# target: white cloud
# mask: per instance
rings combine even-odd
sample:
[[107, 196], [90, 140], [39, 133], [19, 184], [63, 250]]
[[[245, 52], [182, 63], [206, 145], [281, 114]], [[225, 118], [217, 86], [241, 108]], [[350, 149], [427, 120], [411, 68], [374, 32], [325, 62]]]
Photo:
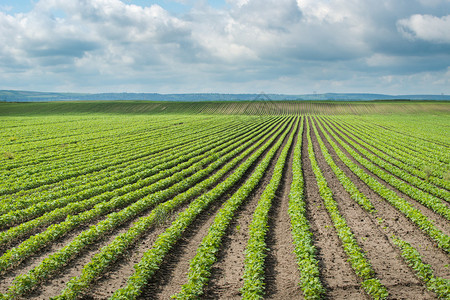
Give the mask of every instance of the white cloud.
[[338, 22], [343, 20], [347, 16], [349, 16], [349, 12], [344, 10], [340, 9], [339, 1], [325, 1], [303, 0], [297, 0], [297, 4], [300, 9], [307, 18], [311, 21], [317, 20], [322, 21]]
[[402, 19], [398, 21], [398, 30], [406, 37], [410, 39], [420, 39], [431, 42], [442, 43], [450, 43], [450, 15], [444, 16], [440, 18], [432, 15], [426, 15], [416, 14], [406, 19]]
[[[433, 17], [450, 6], [448, 1], [435, 0], [433, 5], [426, 5], [422, 0], [398, 1], [382, 0], [376, 1], [354, 0], [226, 0], [228, 6], [210, 7], [207, 1], [173, 0], [191, 8], [185, 13], [174, 13], [156, 5], [142, 7], [125, 0], [41, 0], [36, 2], [32, 11], [19, 14], [0, 13], [0, 78], [0, 88], [38, 89], [33, 86], [51, 90], [72, 88], [77, 91], [121, 91], [128, 86], [128, 91], [183, 92], [208, 91], [239, 92], [270, 89], [277, 92], [310, 92], [311, 87], [324, 92], [327, 86], [334, 89], [356, 88], [355, 82], [366, 88], [373, 82], [382, 78], [392, 78], [391, 82], [402, 82], [398, 78], [423, 71], [438, 77], [450, 64], [448, 40], [449, 17]], [[423, 77], [410, 77], [419, 80]]]
[[251, 0], [226, 0], [226, 2], [232, 5], [234, 5], [240, 7], [245, 6], [243, 5], [249, 4], [247, 3]]
[[[70, 64], [76, 67], [75, 61], [80, 59], [84, 60], [91, 59], [92, 64], [105, 63], [98, 68], [119, 67], [131, 67], [136, 65], [160, 63], [164, 56], [170, 56], [169, 60], [176, 59], [184, 59], [184, 54], [181, 48], [190, 46], [190, 33], [185, 22], [172, 16], [158, 5], [143, 8], [135, 5], [127, 5], [117, 0], [72, 1], [52, 0], [40, 0], [30, 13], [11, 16], [4, 14], [0, 16], [0, 27], [5, 28], [0, 33], [0, 40], [9, 41], [3, 44], [3, 49], [10, 47], [24, 53], [21, 59], [38, 64], [46, 64], [46, 58], [56, 64]], [[55, 13], [64, 15], [56, 18]], [[57, 57], [66, 59], [54, 59]]]

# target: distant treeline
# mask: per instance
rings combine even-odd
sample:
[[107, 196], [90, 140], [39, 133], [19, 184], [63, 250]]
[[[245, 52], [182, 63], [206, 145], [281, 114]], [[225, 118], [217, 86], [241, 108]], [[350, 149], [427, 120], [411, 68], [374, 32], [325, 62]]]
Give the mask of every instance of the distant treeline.
[[293, 95], [281, 94], [267, 94], [263, 93], [255, 94], [233, 94], [211, 93], [196, 93], [174, 94], [142, 93], [97, 93], [93, 94], [81, 93], [63, 93], [43, 92], [4, 90], [0, 90], [0, 101], [7, 102], [37, 102], [60, 101], [75, 101], [98, 100], [135, 100], [158, 101], [173, 101], [190, 102], [213, 101], [278, 101], [282, 100], [311, 101], [379, 101], [394, 100], [399, 101], [422, 100], [427, 100], [450, 101], [450, 95], [392, 95], [376, 94], [354, 93], [334, 93]]

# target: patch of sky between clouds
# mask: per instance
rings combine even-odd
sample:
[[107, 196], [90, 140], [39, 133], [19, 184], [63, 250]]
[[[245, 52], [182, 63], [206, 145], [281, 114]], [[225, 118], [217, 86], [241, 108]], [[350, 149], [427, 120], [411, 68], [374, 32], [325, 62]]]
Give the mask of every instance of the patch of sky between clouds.
[[143, 7], [149, 7], [156, 4], [168, 11], [175, 14], [180, 14], [184, 13], [188, 11], [190, 7], [185, 3], [187, 1], [172, 1], [168, 0], [160, 1], [138, 0], [121, 0], [126, 4], [131, 4]]
[[[148, 0], [120, 0], [126, 4], [132, 4], [137, 5], [143, 7], [148, 7], [152, 5], [156, 4], [160, 6], [171, 13], [176, 14], [180, 14], [187, 13], [195, 4], [200, 2], [204, 3], [208, 3], [211, 7], [218, 9], [222, 9], [228, 5], [225, 0], [209, 0], [205, 1], [189, 0], [164, 0], [160, 1]], [[26, 13], [31, 11], [38, 0], [0, 0], [0, 12], [12, 15], [18, 13]], [[56, 12], [53, 14], [57, 17], [63, 17], [62, 12]]]
[[227, 6], [226, 0], [209, 0], [205, 1], [185, 0], [165, 0], [161, 1], [141, 0], [122, 0], [124, 3], [137, 5], [143, 7], [147, 7], [155, 4], [160, 6], [171, 13], [176, 14], [181, 14], [186, 13], [197, 3], [206, 3], [212, 7], [218, 9], [222, 9]]
[[28, 0], [0, 0], [0, 12], [3, 12], [8, 14], [25, 13], [31, 11], [36, 1]]

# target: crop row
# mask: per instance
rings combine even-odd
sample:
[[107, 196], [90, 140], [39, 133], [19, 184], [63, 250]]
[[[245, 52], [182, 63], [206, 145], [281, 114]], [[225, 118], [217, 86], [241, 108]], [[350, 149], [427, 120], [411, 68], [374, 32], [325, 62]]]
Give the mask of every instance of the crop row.
[[319, 190], [319, 193], [332, 220], [335, 229], [345, 252], [348, 255], [350, 264], [357, 275], [363, 280], [362, 285], [367, 294], [376, 299], [383, 299], [387, 298], [388, 294], [387, 290], [375, 276], [373, 269], [356, 240], [350, 228], [347, 224], [345, 219], [340, 213], [336, 202], [333, 197], [333, 193], [329, 187], [325, 178], [318, 164], [316, 159], [311, 137], [309, 122], [307, 122], [307, 129], [308, 151], [309, 157]]
[[[20, 142], [10, 141], [18, 149], [31, 149], [30, 156], [5, 161], [9, 170], [0, 168], [0, 179], [10, 173], [14, 175], [0, 186], [0, 225], [0, 248], [5, 251], [0, 257], [0, 276], [16, 268], [20, 273], [0, 299], [13, 299], [25, 297], [45, 281], [55, 277], [87, 254], [90, 260], [76, 277], [72, 277], [56, 299], [77, 299], [112, 268], [136, 244], [159, 226], [167, 227], [148, 250], [140, 247], [137, 257], [143, 255], [125, 286], [114, 293], [113, 299], [137, 299], [165, 261], [168, 254], [191, 226], [216, 201], [222, 204], [190, 264], [185, 283], [173, 299], [200, 299], [210, 280], [212, 269], [222, 250], [224, 238], [239, 210], [258, 186], [263, 190], [249, 228], [241, 293], [244, 299], [262, 299], [265, 295], [265, 270], [269, 214], [285, 171], [289, 151], [293, 150], [292, 173], [288, 212], [299, 274], [291, 274], [297, 277], [305, 299], [326, 299], [327, 290], [322, 277], [305, 197], [302, 161], [309, 160], [320, 195], [350, 264], [367, 294], [376, 299], [389, 298], [387, 289], [381, 284], [340, 210], [331, 187], [317, 158], [324, 158], [325, 166], [372, 221], [379, 215], [369, 198], [358, 189], [357, 184], [363, 183], [430, 237], [436, 244], [434, 251], [450, 253], [450, 237], [419, 209], [402, 197], [400, 192], [408, 195], [444, 218], [450, 220], [448, 181], [446, 177], [445, 155], [439, 159], [435, 156], [448, 146], [435, 140], [437, 136], [413, 136], [394, 122], [385, 124], [375, 117], [321, 116], [228, 117], [220, 116], [213, 123], [211, 117], [179, 116], [139, 117], [127, 129], [123, 126], [126, 122], [116, 117], [84, 119], [81, 125], [74, 123], [62, 131], [51, 130], [39, 137], [23, 127], [12, 127], [17, 134], [23, 131]], [[433, 269], [412, 245], [398, 237], [385, 235], [391, 245], [403, 258], [428, 289], [444, 300], [450, 296], [449, 280], [435, 275]], [[21, 263], [35, 255], [40, 259], [35, 266], [23, 273]], [[66, 243], [46, 257], [40, 250], [58, 241]], [[273, 108], [245, 106], [234, 108], [251, 114]], [[104, 124], [106, 132], [104, 136], [90, 124]], [[71, 140], [80, 142], [60, 149], [59, 145]], [[360, 179], [352, 183], [346, 167]], [[50, 119], [42, 123], [34, 120], [41, 132]], [[105, 238], [111, 240], [102, 249], [96, 249]], [[268, 186], [261, 186], [263, 177], [270, 175]], [[67, 233], [77, 229], [81, 232], [71, 239]], [[111, 142], [115, 130], [118, 134], [117, 140]], [[65, 127], [55, 118], [57, 128]], [[420, 147], [411, 144], [425, 140]], [[302, 158], [302, 146], [308, 156]], [[45, 150], [46, 141], [53, 145]], [[73, 174], [64, 180], [65, 172]], [[431, 174], [424, 166], [431, 165]], [[341, 162], [346, 166], [345, 170], [339, 167]], [[169, 216], [175, 221], [168, 225]], [[85, 230], [86, 223], [94, 224]], [[23, 118], [23, 125], [31, 120]], [[30, 143], [25, 141], [25, 136], [30, 137]], [[301, 145], [304, 137], [307, 145]], [[121, 121], [115, 125], [111, 120]], [[30, 179], [26, 178], [28, 167]]]
[[[87, 286], [110, 262], [114, 260], [123, 253], [124, 247], [128, 247], [151, 226], [158, 222], [175, 208], [204, 190], [204, 189], [213, 184], [241, 159], [256, 147], [262, 141], [254, 143], [257, 140], [266, 132], [261, 134], [250, 141], [242, 145], [226, 155], [221, 156], [215, 155], [216, 161], [207, 168], [198, 172], [196, 177], [187, 178], [166, 191], [172, 190], [169, 194], [178, 194], [173, 199], [156, 207], [148, 217], [143, 217], [138, 221], [125, 233], [116, 237], [112, 243], [102, 249], [100, 253], [93, 258], [91, 263], [87, 264], [83, 269], [81, 278], [74, 278], [68, 285], [68, 289], [65, 294], [78, 293], [82, 288]], [[95, 241], [104, 233], [111, 230], [144, 210], [157, 201], [159, 202], [165, 191], [150, 195], [142, 199], [119, 213], [115, 213], [89, 230], [84, 232], [72, 242], [56, 253], [45, 260], [37, 267], [23, 277], [18, 277], [14, 284], [10, 289], [10, 294], [13, 295], [30, 289], [47, 277], [53, 272], [64, 265], [85, 247]], [[181, 194], [182, 190], [188, 188], [197, 182], [197, 178], [202, 178], [209, 174], [216, 168], [253, 143], [254, 144], [236, 159], [203, 183]]]
[[426, 140], [411, 136], [407, 134], [398, 132], [389, 128], [376, 124], [375, 127], [384, 129], [383, 131], [383, 135], [417, 152], [423, 155], [426, 155], [436, 161], [446, 164], [450, 163], [450, 157], [446, 152], [447, 148], [437, 144]]
[[369, 199], [362, 193], [358, 189], [356, 185], [351, 180], [336, 164], [333, 159], [326, 147], [316, 127], [315, 122], [313, 122], [312, 126], [317, 140], [320, 148], [325, 160], [332, 170], [341, 184], [350, 195], [352, 199], [356, 202], [363, 208], [367, 211], [372, 213], [376, 210], [373, 205]]
[[[206, 157], [215, 153], [219, 154], [224, 153], [234, 145], [239, 142], [245, 142], [245, 136], [240, 139], [239, 137], [220, 145], [213, 145], [215, 148], [206, 152], [194, 153], [198, 155], [189, 159], [179, 158], [185, 162], [175, 161], [172, 168], [162, 168], [161, 172], [159, 167], [155, 169], [156, 174], [134, 184], [118, 189], [113, 192], [106, 193], [80, 202], [72, 203], [65, 207], [46, 214], [41, 217], [19, 225], [8, 230], [0, 233], [0, 244], [6, 244], [33, 231], [37, 227], [41, 227], [67, 216], [82, 212], [96, 205], [93, 209], [99, 211], [91, 216], [93, 217], [99, 214], [103, 214], [116, 207], [115, 202], [122, 203], [124, 200], [119, 199], [126, 199], [127, 203], [139, 197], [163, 188], [175, 182], [179, 178], [196, 171], [196, 166], [191, 165]], [[260, 129], [257, 133], [260, 137], [262, 133]], [[179, 175], [171, 175], [181, 171]], [[191, 167], [183, 171], [186, 167]], [[220, 149], [227, 148], [224, 150]], [[164, 167], [164, 165], [159, 166]]]
[[[225, 149], [218, 151], [210, 150], [205, 158], [193, 164], [187, 163], [188, 168], [175, 173], [164, 179], [134, 191], [112, 199], [106, 202], [101, 202], [95, 205], [94, 208], [77, 215], [67, 217], [66, 221], [61, 223], [52, 225], [45, 231], [33, 236], [16, 247], [9, 250], [0, 258], [0, 271], [4, 271], [13, 266], [39, 249], [65, 234], [69, 231], [84, 223], [88, 222], [117, 209], [131, 204], [140, 198], [164, 189], [174, 184], [163, 198], [161, 194], [159, 198], [161, 200], [180, 192], [180, 188], [186, 188], [184, 181], [181, 180], [197, 172], [201, 168], [217, 159], [220, 155], [224, 155], [231, 150], [235, 148], [234, 144], [228, 145]], [[21, 230], [19, 233], [13, 231], [11, 235], [4, 236], [4, 242], [14, 234], [23, 234]], [[25, 227], [30, 231], [33, 227]], [[234, 142], [239, 144], [239, 141]]]
[[[381, 158], [413, 175], [432, 183], [437, 186], [447, 189], [450, 189], [450, 183], [447, 181], [435, 176], [432, 176], [435, 171], [429, 168], [429, 173], [423, 172], [423, 162], [418, 162], [416, 158], [405, 152], [399, 150], [395, 151], [393, 147], [389, 148], [385, 145], [389, 143], [384, 142], [380, 139], [375, 139], [371, 137], [370, 133], [364, 132], [363, 130], [357, 131], [352, 127], [350, 129], [342, 124], [334, 123], [335, 126], [338, 127], [360, 144]], [[448, 191], [443, 192], [440, 190], [442, 194], [441, 198], [450, 198]]]
[[45, 184], [31, 190], [25, 190], [11, 195], [11, 199], [16, 199], [16, 196], [27, 196], [30, 194], [48, 194], [52, 195], [53, 192], [62, 192], [68, 189], [78, 188], [78, 190], [84, 190], [86, 187], [80, 187], [80, 182], [84, 184], [107, 178], [112, 171], [119, 173], [129, 168], [139, 166], [139, 163], [144, 163], [151, 160], [155, 155], [159, 156], [165, 153], [177, 151], [177, 147], [185, 147], [190, 144], [195, 146], [199, 140], [224, 133], [226, 134], [236, 127], [236, 125], [228, 126], [222, 126], [219, 124], [194, 130], [191, 132], [186, 132], [180, 137], [176, 135], [167, 138], [162, 141], [160, 137], [154, 141], [144, 144], [144, 148], [138, 151], [133, 150], [136, 146], [131, 147], [128, 144], [128, 150], [130, 158], [103, 168], [89, 172], [86, 171], [78, 176], [74, 176], [60, 181], [55, 184]]
[[[141, 124], [139, 132], [129, 132], [127, 131], [122, 134], [118, 131], [115, 136], [108, 136], [99, 140], [89, 141], [90, 135], [85, 138], [81, 137], [79, 141], [75, 141], [75, 144], [67, 143], [63, 143], [54, 148], [54, 151], [47, 157], [41, 152], [28, 152], [28, 156], [36, 156], [36, 159], [40, 160], [41, 164], [31, 161], [35, 168], [41, 172], [46, 168], [51, 168], [57, 163], [66, 166], [70, 164], [75, 165], [77, 161], [68, 160], [68, 157], [87, 160], [92, 159], [92, 155], [104, 154], [111, 154], [111, 150], [115, 150], [123, 148], [123, 154], [130, 150], [129, 145], [135, 143], [139, 140], [146, 142], [150, 145], [154, 141], [162, 138], [158, 136], [158, 132], [165, 131], [172, 132], [172, 135], [166, 137], [162, 144], [177, 142], [175, 138], [180, 136], [187, 141], [193, 141], [185, 138], [186, 130], [191, 135], [195, 133], [203, 135], [213, 133], [206, 129], [213, 129], [214, 126], [205, 127], [203, 122], [197, 122], [200, 124], [190, 124], [190, 122], [181, 122], [184, 126], [173, 126], [178, 124], [174, 123], [171, 127], [167, 128], [163, 126], [157, 127], [150, 130]], [[23, 167], [25, 174], [31, 174], [32, 168], [26, 165], [31, 162], [23, 157], [10, 161], [16, 163], [19, 167]], [[219, 129], [223, 129], [231, 124], [222, 123], [220, 126], [214, 125]], [[7, 172], [16, 175], [21, 172], [20, 168], [15, 168], [13, 173]], [[113, 138], [116, 143], [110, 143]]]
[[[420, 258], [420, 255], [417, 250], [412, 247], [409, 243], [403, 241], [396, 237], [392, 237], [394, 244], [400, 248], [402, 255], [405, 259], [408, 264], [415, 270], [419, 278], [426, 283], [427, 288], [436, 293], [438, 296], [443, 298], [448, 297], [449, 293], [449, 285], [448, 280], [434, 276], [433, 272], [430, 266], [423, 263]], [[331, 167], [334, 163], [325, 145], [319, 135], [315, 125], [313, 123], [314, 130], [318, 141], [325, 158]], [[366, 211], [370, 213], [374, 213], [374, 210], [367, 206], [364, 205], [360, 204]]]
[[[382, 143], [385, 143], [386, 146], [394, 151], [400, 151], [406, 153], [412, 157], [415, 157], [415, 160], [420, 161], [424, 164], [431, 165], [437, 170], [439, 171], [438, 176], [442, 177], [442, 172], [446, 171], [447, 165], [443, 163], [429, 155], [426, 151], [418, 151], [414, 148], [414, 144], [410, 144], [401, 140], [401, 137], [396, 136], [392, 136], [388, 134], [384, 131], [379, 130], [379, 126], [374, 128], [359, 122], [357, 128], [365, 131], [373, 138]], [[420, 143], [420, 141], [416, 141], [416, 143]], [[393, 140], [396, 143], [392, 143]]]
[[[202, 154], [216, 147], [219, 147], [215, 151], [239, 140], [245, 140], [254, 130], [250, 127], [234, 132], [228, 136], [217, 136], [211, 139], [207, 139], [198, 141], [196, 146], [190, 145], [182, 148], [168, 156], [161, 156], [160, 159], [154, 159], [148, 164], [144, 164], [127, 172], [122, 173], [124, 176], [129, 174], [129, 176], [122, 178], [111, 176], [109, 181], [98, 181], [91, 184], [92, 188], [85, 187], [84, 191], [77, 193], [72, 192], [71, 195], [51, 201], [39, 201], [33, 200], [37, 203], [22, 210], [13, 210], [6, 214], [0, 216], [0, 227], [6, 226], [10, 226], [15, 223], [20, 223], [26, 220], [52, 210], [63, 207], [71, 203], [76, 202], [77, 203], [64, 209], [68, 212], [77, 213], [95, 204], [146, 186], [195, 162], [200, 160]], [[62, 212], [57, 213], [53, 212], [54, 216], [63, 216]], [[79, 202], [85, 199], [89, 199], [83, 202]]]
[[[85, 157], [86, 154], [96, 153], [97, 155], [108, 152], [116, 148], [110, 143], [111, 139], [115, 139], [118, 146], [128, 143], [141, 141], [149, 137], [156, 137], [155, 133], [165, 130], [170, 131], [177, 135], [178, 126], [172, 126], [167, 128], [168, 125], [163, 124], [159, 125], [153, 124], [151, 132], [140, 124], [130, 124], [126, 126], [122, 126], [122, 128], [109, 125], [104, 129], [105, 133], [100, 132], [90, 135], [89, 131], [83, 134], [69, 138], [58, 139], [56, 145], [51, 145], [49, 141], [43, 141], [37, 144], [43, 149], [29, 147], [31, 143], [24, 144], [22, 147], [29, 146], [26, 148], [22, 149], [23, 153], [11, 146], [16, 145], [17, 141], [13, 141], [6, 149], [16, 154], [21, 159], [9, 161], [4, 167], [7, 170], [14, 170], [14, 174], [19, 175], [26, 170], [30, 172], [34, 169], [28, 170], [32, 164], [34, 166], [39, 165], [45, 170], [45, 163], [50, 162], [55, 165]], [[186, 124], [190, 128], [194, 128], [200, 124]], [[102, 126], [97, 123], [91, 126]]]
[[[222, 125], [217, 131], [210, 128], [204, 131], [204, 133], [198, 132], [193, 132], [193, 134], [188, 134], [169, 143], [165, 142], [162, 146], [158, 146], [153, 149], [153, 153], [138, 159], [131, 161], [127, 161], [105, 168], [100, 171], [85, 174], [61, 181], [56, 185], [44, 185], [37, 188], [9, 195], [9, 199], [4, 196], [2, 200], [3, 206], [7, 203], [14, 203], [15, 206], [24, 201], [22, 198], [28, 199], [34, 203], [58, 198], [64, 196], [73, 195], [78, 192], [84, 193], [93, 188], [97, 188], [101, 185], [110, 184], [121, 184], [118, 180], [126, 176], [129, 176], [146, 170], [148, 165], [152, 165], [154, 158], [161, 159], [167, 156], [173, 156], [184, 151], [184, 149], [198, 149], [201, 144], [204, 140], [219, 140], [223, 134], [228, 134], [229, 127], [222, 128]], [[7, 207], [8, 211], [14, 208]]]
[[[354, 158], [371, 172], [400, 191], [418, 201], [435, 212], [443, 216], [448, 220], [450, 220], [450, 209], [439, 199], [401, 180], [390, 174], [391, 173], [397, 175], [401, 178], [406, 178], [414, 182], [413, 178], [418, 179], [409, 175], [405, 172], [385, 162], [376, 156], [370, 153], [352, 141], [347, 137], [343, 135], [342, 137], [347, 143], [342, 141], [341, 144], [348, 152], [352, 152], [353, 159]], [[390, 172], [389, 173], [378, 167], [373, 163], [375, 163], [381, 166], [386, 170]], [[367, 159], [358, 154], [354, 149], [365, 155]], [[334, 131], [333, 133], [335, 137], [340, 139], [339, 135]], [[424, 182], [419, 182], [419, 184]], [[353, 148], [349, 146], [353, 146]]]
[[[440, 189], [429, 183], [412, 175], [387, 161], [389, 159], [387, 155], [385, 155], [379, 151], [378, 155], [374, 155], [363, 147], [365, 143], [352, 135], [353, 134], [347, 133], [353, 140], [359, 140], [358, 143], [355, 142], [345, 135], [341, 134], [339, 135], [342, 137], [351, 145], [362, 154], [371, 161], [397, 177], [426, 192], [440, 198], [445, 199], [450, 199], [450, 192], [444, 189]], [[420, 198], [427, 197], [433, 202], [439, 202], [439, 200], [425, 193], [421, 193], [420, 190], [413, 194], [421, 194], [417, 196]]]
[[[79, 158], [82, 163], [69, 164], [64, 162], [61, 167], [52, 168], [43, 172], [39, 172], [39, 165], [34, 168], [38, 172], [35, 174], [31, 168], [22, 180], [15, 178], [10, 178], [3, 180], [1, 189], [0, 190], [1, 194], [16, 192], [22, 189], [28, 189], [42, 185], [57, 182], [64, 179], [103, 169], [106, 167], [128, 161], [155, 153], [155, 150], [151, 151], [147, 149], [153, 145], [164, 144], [163, 141], [167, 140], [164, 135], [157, 132], [153, 137], [141, 138], [141, 142], [134, 143], [134, 147], [141, 150], [130, 149], [128, 143], [109, 152], [100, 152], [98, 157], [94, 155], [88, 158], [84, 157]], [[177, 138], [175, 134], [169, 140]], [[156, 140], [154, 137], [158, 137]]]
[[294, 245], [294, 252], [296, 256], [297, 263], [300, 274], [300, 285], [305, 299], [321, 299], [325, 292], [325, 289], [320, 279], [319, 262], [316, 256], [317, 250], [313, 242], [313, 237], [307, 215], [305, 199], [304, 180], [302, 166], [302, 139], [304, 128], [304, 123], [302, 119], [296, 146], [294, 150], [292, 166], [293, 178], [290, 188], [288, 213], [291, 221], [291, 229]]
[[153, 120], [149, 120], [146, 118], [127, 118], [119, 117], [97, 118], [90, 120], [82, 120], [81, 122], [85, 126], [79, 126], [79, 122], [75, 120], [72, 122], [69, 121], [53, 128], [51, 122], [38, 128], [34, 128], [30, 125], [31, 131], [31, 138], [27, 135], [26, 128], [22, 128], [9, 132], [9, 136], [12, 137], [7, 144], [6, 150], [19, 153], [32, 151], [44, 155], [58, 150], [61, 144], [72, 145], [74, 149], [80, 143], [87, 145], [92, 145], [95, 141], [99, 141], [101, 145], [106, 145], [108, 140], [115, 137], [137, 136], [143, 133], [149, 132], [148, 127], [157, 130], [179, 123], [181, 120], [191, 125], [195, 125], [204, 122], [208, 122], [208, 118], [203, 119], [192, 117], [190, 118], [186, 116], [176, 118], [172, 117], [160, 118]]
[[[450, 238], [441, 231], [425, 216], [417, 209], [405, 200], [400, 197], [393, 191], [387, 188], [370, 175], [368, 174], [349, 158], [344, 153], [323, 128], [319, 121], [318, 125], [328, 142], [345, 165], [358, 177], [380, 196], [401, 212], [409, 219], [438, 243], [438, 246], [447, 252], [450, 252]], [[351, 157], [358, 155], [353, 149], [348, 148], [347, 151]], [[342, 146], [343, 142], [329, 130], [330, 133], [337, 142]], [[325, 125], [326, 128], [329, 128]]]
[[[269, 141], [236, 169], [236, 171], [214, 189], [198, 198], [183, 212], [179, 214], [177, 218], [167, 230], [159, 236], [152, 248], [145, 253], [142, 259], [135, 267], [135, 273], [129, 278], [126, 286], [114, 292], [113, 299], [134, 299], [140, 295], [142, 288], [158, 269], [164, 257], [174, 244], [181, 236], [184, 231], [206, 207], [241, 179], [247, 171], [278, 136], [273, 136]], [[273, 146], [256, 167], [249, 179], [229, 198], [219, 211], [197, 251], [196, 256], [191, 261], [188, 276], [188, 283], [183, 286], [178, 298], [191, 298], [202, 293], [204, 284], [209, 280], [210, 268], [216, 259], [217, 250], [220, 245], [224, 233], [236, 210], [245, 198], [250, 194], [264, 174], [272, 158], [275, 154], [289, 130], [283, 128], [283, 132], [277, 143]]]
[[283, 175], [283, 171], [286, 164], [286, 160], [294, 138], [298, 128], [298, 121], [297, 119], [295, 125], [275, 165], [271, 180], [263, 192], [260, 198], [257, 206], [253, 214], [253, 217], [249, 227], [249, 239], [245, 251], [245, 269], [243, 277], [243, 286], [241, 290], [244, 299], [262, 299], [264, 295], [264, 284], [265, 276], [264, 272], [265, 260], [267, 253], [266, 237], [268, 229], [269, 212], [272, 206], [272, 202], [278, 189]]
[[[422, 114], [419, 116], [415, 114], [400, 114], [394, 115], [390, 114], [388, 115], [382, 115], [364, 116], [364, 118], [359, 118], [369, 123], [381, 125], [387, 130], [393, 131], [400, 134], [412, 137], [419, 141], [429, 142], [435, 144], [446, 147], [450, 147], [450, 140], [442, 137], [443, 130], [448, 122], [448, 118], [444, 115], [432, 114], [433, 115]], [[438, 105], [443, 108], [447, 105]]]
[[401, 254], [411, 268], [415, 271], [417, 275], [425, 284], [428, 289], [437, 294], [439, 298], [446, 299], [450, 299], [450, 280], [441, 277], [435, 276], [433, 271], [430, 265], [428, 265], [423, 262], [419, 252], [407, 242], [400, 239], [394, 236], [393, 239], [394, 243], [401, 249]]
[[[159, 161], [174, 158], [176, 154], [184, 151], [189, 148], [199, 148], [194, 145], [189, 143], [175, 148], [175, 152], [171, 149], [166, 149], [169, 151], [160, 152], [156, 155], [149, 156], [146, 160], [139, 160], [129, 165], [129, 171], [119, 168], [117, 174], [110, 168], [104, 169], [104, 173], [99, 176], [91, 176], [85, 175], [80, 177], [74, 178], [73, 183], [69, 184], [65, 182], [60, 185], [65, 188], [62, 190], [54, 191], [51, 188], [47, 193], [35, 192], [31, 195], [24, 194], [25, 197], [19, 197], [16, 193], [8, 200], [2, 199], [1, 211], [2, 213], [28, 207], [31, 204], [35, 204], [39, 202], [47, 202], [51, 200], [63, 197], [81, 197], [76, 199], [80, 200], [95, 195], [96, 189], [102, 189], [102, 185], [108, 185], [110, 188], [115, 186], [120, 187], [121, 181], [117, 181], [123, 177], [130, 176], [136, 179], [146, 178], [145, 174], [146, 168], [151, 168], [156, 157]], [[199, 136], [198, 145], [206, 138], [201, 139]]]

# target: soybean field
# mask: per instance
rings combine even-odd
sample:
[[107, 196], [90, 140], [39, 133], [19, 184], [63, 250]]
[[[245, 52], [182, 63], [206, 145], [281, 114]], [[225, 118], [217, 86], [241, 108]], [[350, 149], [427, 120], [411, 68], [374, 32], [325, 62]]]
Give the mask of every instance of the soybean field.
[[217, 102], [179, 103], [119, 102], [0, 103], [0, 299], [198, 299], [450, 299], [450, 103], [411, 103]]

